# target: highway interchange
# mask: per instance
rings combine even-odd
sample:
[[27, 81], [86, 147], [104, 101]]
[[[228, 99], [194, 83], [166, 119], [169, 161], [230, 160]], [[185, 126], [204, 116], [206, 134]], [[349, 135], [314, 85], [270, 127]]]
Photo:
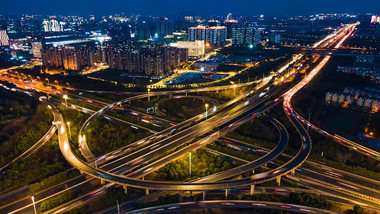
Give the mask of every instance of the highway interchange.
[[[64, 156], [68, 162], [83, 173], [91, 176], [90, 180], [97, 178], [103, 182], [108, 181], [112, 183], [106, 185], [118, 184], [128, 188], [128, 186], [146, 189], [148, 194], [150, 190], [179, 191], [201, 191], [237, 188], [249, 186], [253, 195], [254, 185], [276, 179], [279, 184], [282, 176], [292, 174], [305, 162], [311, 151], [311, 138], [302, 123], [310, 126], [318, 131], [318, 128], [311, 124], [294, 111], [291, 105], [291, 97], [305, 86], [324, 66], [329, 60], [331, 56], [324, 56], [317, 66], [299, 83], [289, 90], [282, 96], [277, 96], [283, 87], [273, 85], [274, 74], [259, 81], [231, 86], [222, 86], [171, 91], [141, 93], [106, 106], [93, 114], [83, 125], [79, 137], [79, 148], [86, 160], [81, 160], [71, 149], [64, 119], [54, 106], [50, 105], [55, 119], [58, 132], [59, 145]], [[138, 179], [160, 168], [169, 162], [218, 139], [241, 124], [265, 112], [282, 101], [284, 110], [289, 119], [294, 125], [300, 135], [301, 143], [299, 151], [294, 157], [271, 170], [245, 178], [234, 180], [224, 180], [264, 165], [277, 158], [283, 151], [288, 141], [288, 135], [285, 127], [275, 119], [268, 117], [280, 133], [280, 138], [278, 146], [266, 155], [254, 161], [229, 170], [188, 183], [162, 182], [142, 180]], [[92, 120], [102, 115], [106, 111], [135, 99], [140, 99], [152, 96], [171, 96], [175, 94], [184, 94], [198, 92], [216, 91], [253, 85], [257, 84], [253, 90], [219, 106], [215, 105], [205, 113], [178, 124], [174, 124], [166, 129], [111, 153], [96, 158], [87, 145], [85, 133], [85, 129]], [[351, 34], [356, 25], [348, 25], [327, 37], [314, 46], [335, 44], [334, 48], [338, 48]], [[358, 150], [371, 155], [375, 158], [379, 158], [378, 153], [363, 146], [354, 145]], [[176, 148], [181, 148], [169, 156], [161, 157], [153, 162], [156, 155]], [[268, 207], [275, 206], [286, 209], [288, 205], [263, 204]], [[19, 212], [27, 206], [12, 211], [7, 207], [9, 213]], [[192, 143], [193, 138], [203, 136], [201, 140]], [[82, 182], [74, 181], [78, 185], [88, 182], [82, 178]], [[277, 71], [278, 75], [285, 70], [286, 66]], [[238, 202], [225, 202], [237, 206]], [[301, 59], [303, 55], [299, 55], [294, 61]], [[178, 208], [183, 205], [172, 205]], [[129, 150], [137, 150], [129, 154]], [[197, 124], [190, 126], [196, 120]], [[95, 167], [94, 161], [100, 167]], [[41, 144], [36, 144], [37, 149]], [[175, 130], [176, 134], [170, 134]], [[353, 142], [347, 145], [352, 146]], [[164, 209], [169, 207], [155, 209]], [[300, 208], [309, 210], [309, 208]], [[144, 162], [145, 166], [141, 167]], [[218, 131], [214, 131], [218, 127]]]

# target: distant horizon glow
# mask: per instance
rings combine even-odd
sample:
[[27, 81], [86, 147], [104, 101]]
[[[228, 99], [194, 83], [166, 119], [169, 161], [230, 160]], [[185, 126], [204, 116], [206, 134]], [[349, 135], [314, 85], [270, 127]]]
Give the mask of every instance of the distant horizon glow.
[[63, 15], [67, 16], [71, 15], [86, 16], [91, 15], [100, 16], [104, 16], [112, 14], [120, 14], [123, 12], [126, 14], [135, 14], [159, 16], [171, 16], [179, 14], [186, 15], [220, 15], [227, 16], [228, 13], [232, 13], [232, 17], [242, 15], [307, 15], [323, 13], [367, 13], [380, 14], [380, 1], [370, 0], [364, 0], [360, 1], [354, 0], [336, 0], [332, 1], [324, 0], [310, 0], [306, 1], [300, 0], [290, 0], [286, 1], [280, 0], [255, 1], [241, 0], [230, 1], [224, 0], [198, 0], [186, 1], [167, 0], [163, 1], [151, 0], [140, 1], [122, 0], [110, 0], [106, 2], [98, 0], [69, 0], [61, 1], [39, 0], [19, 0], [17, 1], [4, 1], [0, 10], [0, 14], [9, 15], [14, 15], [29, 14], [34, 15]]

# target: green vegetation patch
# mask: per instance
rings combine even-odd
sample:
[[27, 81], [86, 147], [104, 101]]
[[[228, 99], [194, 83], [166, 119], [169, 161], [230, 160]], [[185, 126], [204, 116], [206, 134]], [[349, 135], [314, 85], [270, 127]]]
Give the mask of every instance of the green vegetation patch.
[[223, 171], [232, 168], [232, 164], [224, 160], [219, 156], [215, 155], [211, 155], [203, 150], [198, 150], [192, 153], [191, 162], [191, 179], [189, 176], [189, 155], [185, 155], [185, 156], [173, 162], [167, 164], [162, 168], [156, 172], [152, 173], [153, 180], [182, 181], [188, 181]]

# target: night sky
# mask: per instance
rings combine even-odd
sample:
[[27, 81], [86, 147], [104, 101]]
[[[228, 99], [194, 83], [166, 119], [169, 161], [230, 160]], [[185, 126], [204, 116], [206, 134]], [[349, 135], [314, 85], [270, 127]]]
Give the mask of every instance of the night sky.
[[0, 14], [17, 14], [68, 15], [81, 15], [83, 16], [93, 14], [98, 16], [124, 12], [127, 14], [158, 15], [193, 14], [206, 15], [224, 15], [229, 12], [231, 12], [236, 15], [256, 15], [260, 14], [281, 15], [306, 15], [318, 13], [340, 13], [344, 12], [363, 13], [371, 12], [376, 14], [380, 14], [380, 0], [259, 0], [179, 0], [115, 0], [1, 0]]

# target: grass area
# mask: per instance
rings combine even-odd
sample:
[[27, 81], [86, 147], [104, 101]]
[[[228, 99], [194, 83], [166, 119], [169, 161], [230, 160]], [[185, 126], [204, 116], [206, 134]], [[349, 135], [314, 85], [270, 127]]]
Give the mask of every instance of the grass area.
[[139, 78], [129, 77], [122, 74], [128, 74], [128, 72], [126, 71], [121, 71], [115, 70], [107, 69], [88, 75], [92, 77], [113, 81], [128, 84], [132, 84], [140, 86], [147, 86], [145, 85], [150, 84], [149, 78]]
[[369, 127], [370, 131], [372, 131], [373, 132], [375, 137], [380, 138], [380, 112], [376, 112], [378, 113], [373, 114], [369, 122]]
[[162, 101], [158, 103], [158, 106], [160, 111], [168, 116], [170, 120], [177, 121], [183, 121], [187, 119], [191, 118], [203, 112], [205, 112], [205, 105], [208, 104], [210, 109], [212, 105], [208, 100], [202, 100], [194, 98], [181, 98], [179, 99], [167, 99]]
[[54, 175], [67, 169], [71, 167], [66, 161], [62, 155], [57, 142], [57, 137], [54, 135], [50, 141], [49, 141], [35, 153], [28, 157], [24, 159], [20, 159], [13, 163], [6, 169], [0, 174], [0, 193], [2, 194], [16, 189], [22, 187], [38, 182], [50, 176]]
[[359, 121], [358, 121], [354, 118], [344, 114], [340, 114], [340, 112], [336, 112], [332, 113], [330, 111], [327, 117], [326, 115], [326, 120], [324, 121], [325, 125], [326, 128], [330, 130], [338, 130], [341, 132], [348, 132], [346, 133], [354, 132], [355, 128], [357, 125]]
[[40, 207], [40, 211], [43, 212], [54, 208], [62, 204], [75, 198], [72, 191], [70, 190], [68, 190], [53, 197], [42, 202], [41, 203]]
[[278, 132], [275, 126], [264, 117], [260, 117], [251, 120], [242, 125], [227, 135], [227, 136], [231, 136], [240, 135], [245, 136], [251, 139], [254, 139], [258, 141], [271, 142], [275, 142], [275, 144], [277, 144], [277, 140], [279, 137]]
[[0, 166], [4, 165], [25, 151], [38, 141], [49, 129], [53, 120], [53, 116], [50, 110], [44, 105], [38, 101], [35, 97], [31, 97], [23, 93], [10, 91], [1, 88], [0, 91], [0, 136]]
[[196, 150], [195, 152], [191, 152], [191, 178], [189, 175], [189, 154], [173, 162], [167, 164], [162, 168], [157, 171], [150, 174], [147, 179], [157, 180], [162, 181], [188, 181], [209, 175], [232, 168], [232, 164], [224, 160], [219, 156], [215, 155], [211, 155], [207, 153], [203, 150]]
[[141, 139], [150, 135], [150, 132], [141, 132], [124, 125], [112, 123], [104, 119], [96, 119], [90, 123], [86, 130], [86, 134], [88, 146], [95, 156], [100, 156], [104, 154], [112, 151], [129, 144], [137, 141]]

